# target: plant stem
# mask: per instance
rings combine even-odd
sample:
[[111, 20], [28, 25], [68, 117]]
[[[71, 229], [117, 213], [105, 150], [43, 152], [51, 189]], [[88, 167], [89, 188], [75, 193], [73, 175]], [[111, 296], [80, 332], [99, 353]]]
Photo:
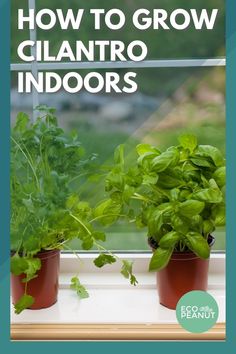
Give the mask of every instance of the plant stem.
[[92, 234], [91, 232], [84, 223], [77, 217], [71, 213], [69, 215], [77, 221], [87, 232], [91, 237]]
[[106, 214], [98, 216], [93, 219], [90, 220], [91, 223], [96, 221], [105, 217], [113, 216], [122, 217], [127, 217], [128, 219], [127, 215], [117, 214]]
[[107, 253], [113, 256], [118, 260], [120, 260], [119, 257], [114, 254], [106, 249], [102, 246], [99, 244], [94, 240], [94, 244], [98, 249], [99, 250], [105, 251]]
[[11, 138], [16, 145], [20, 150], [27, 161], [32, 170], [33, 173], [36, 180], [36, 183], [39, 190], [40, 190], [40, 186], [38, 178], [35, 170], [33, 165], [32, 164], [30, 160], [21, 147], [13, 137], [11, 137]]

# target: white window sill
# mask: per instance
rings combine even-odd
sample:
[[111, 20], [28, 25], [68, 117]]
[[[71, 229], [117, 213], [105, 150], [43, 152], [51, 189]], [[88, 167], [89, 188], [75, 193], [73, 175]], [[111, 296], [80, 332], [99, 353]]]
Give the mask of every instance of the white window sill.
[[[106, 266], [102, 269], [98, 269], [93, 266], [93, 260], [96, 256], [92, 254], [82, 254], [81, 257], [83, 263], [81, 267], [74, 255], [67, 254], [63, 254], [61, 258], [60, 289], [57, 303], [48, 309], [36, 310], [25, 310], [21, 315], [15, 315], [13, 311], [11, 313], [11, 318], [13, 338], [18, 339], [22, 339], [22, 335], [33, 326], [37, 329], [39, 335], [39, 327], [48, 326], [48, 330], [59, 326], [63, 326], [64, 330], [70, 326], [76, 326], [77, 330], [89, 326], [87, 332], [96, 326], [107, 326], [107, 332], [116, 325], [116, 335], [117, 333], [117, 325], [124, 329], [127, 325], [140, 328], [150, 329], [169, 326], [169, 330], [174, 328], [180, 329], [176, 319], [175, 312], [166, 308], [159, 304], [158, 296], [156, 285], [155, 273], [149, 273], [146, 271], [150, 257], [149, 254], [128, 254], [119, 255], [120, 258], [126, 258], [134, 260], [134, 271], [139, 283], [136, 287], [131, 286], [128, 281], [119, 274], [120, 269], [118, 263], [111, 266]], [[219, 306], [218, 333], [220, 328], [221, 335], [218, 339], [222, 339], [223, 335], [225, 319], [225, 256], [222, 254], [212, 254], [211, 258], [209, 276], [209, 285], [208, 289], [209, 293], [213, 295]], [[70, 279], [78, 270], [79, 265], [81, 283], [85, 285], [91, 296], [87, 299], [80, 300], [75, 293], [75, 292], [69, 289]], [[84, 339], [89, 335], [82, 334], [78, 336], [77, 332], [77, 339]], [[21, 329], [21, 335], [18, 333]], [[74, 331], [71, 329], [70, 334]], [[92, 338], [96, 338], [95, 334]]]

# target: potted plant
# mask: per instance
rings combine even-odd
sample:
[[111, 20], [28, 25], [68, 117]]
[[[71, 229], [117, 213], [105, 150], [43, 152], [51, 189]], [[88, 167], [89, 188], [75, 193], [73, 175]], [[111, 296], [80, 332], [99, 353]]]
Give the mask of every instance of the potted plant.
[[[19, 113], [11, 135], [11, 272], [12, 300], [17, 314], [27, 308], [36, 309], [52, 306], [57, 301], [58, 287], [58, 278], [60, 255], [60, 249], [70, 249], [69, 243], [73, 239], [80, 239], [82, 249], [88, 250], [94, 247], [98, 250], [99, 254], [94, 263], [98, 268], [115, 262], [118, 258], [105, 249], [100, 243], [106, 240], [106, 234], [98, 228], [98, 223], [111, 224], [119, 216], [110, 214], [110, 204], [103, 205], [103, 216], [97, 214], [101, 209], [101, 202], [97, 207], [93, 208], [80, 197], [81, 178], [93, 172], [91, 164], [95, 156], [84, 159], [84, 150], [75, 133], [67, 134], [58, 125], [54, 109], [45, 107], [36, 107], [41, 115], [33, 124], [25, 113]], [[121, 273], [135, 285], [137, 281], [132, 273], [132, 263], [121, 260], [122, 266]], [[71, 288], [75, 290], [80, 298], [88, 297], [88, 293], [77, 277], [72, 277]]]
[[148, 242], [153, 251], [149, 266], [149, 271], [157, 271], [157, 281], [160, 303], [169, 308], [174, 309], [181, 296], [190, 290], [207, 290], [208, 269], [211, 246], [214, 242], [213, 232], [217, 226], [223, 226], [225, 222], [225, 161], [220, 151], [215, 147], [208, 145], [198, 145], [196, 136], [186, 134], [179, 137], [179, 145], [170, 147], [163, 153], [157, 148], [144, 143], [137, 146], [138, 157], [134, 166], [126, 168], [123, 151], [124, 147], [120, 145], [115, 152], [115, 163], [107, 175], [106, 182], [106, 190], [110, 193], [110, 198], [120, 210], [120, 214], [125, 214], [140, 227], [147, 227]]

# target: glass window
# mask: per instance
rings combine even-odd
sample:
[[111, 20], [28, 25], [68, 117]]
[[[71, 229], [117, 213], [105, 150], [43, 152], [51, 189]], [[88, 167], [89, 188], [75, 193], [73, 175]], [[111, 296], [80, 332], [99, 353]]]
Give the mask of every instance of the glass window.
[[[169, 30], [152, 30], [142, 31], [133, 29], [130, 24], [131, 15], [135, 9], [144, 7], [142, 0], [134, 1], [110, 1], [100, 0], [99, 7], [108, 9], [117, 7], [125, 11], [128, 20], [123, 30], [110, 32], [106, 29], [94, 32], [90, 19], [86, 16], [83, 28], [79, 31], [62, 31], [58, 29], [46, 32], [37, 30], [37, 40], [49, 40], [52, 44], [52, 54], [57, 53], [62, 40], [69, 40], [73, 48], [76, 39], [84, 41], [104, 39], [111, 40], [123, 40], [126, 44], [138, 38], [147, 44], [149, 51], [147, 59], [152, 61], [143, 68], [134, 67], [129, 69], [120, 67], [114, 61], [108, 69], [93, 68], [93, 62], [88, 70], [73, 70], [84, 76], [92, 70], [101, 73], [105, 78], [105, 71], [119, 73], [121, 78], [129, 71], [135, 71], [138, 90], [135, 94], [113, 93], [107, 94], [102, 91], [98, 94], [90, 94], [84, 90], [74, 94], [66, 93], [63, 89], [54, 94], [39, 94], [36, 101], [56, 108], [60, 122], [66, 130], [76, 129], [88, 155], [98, 153], [97, 164], [108, 164], [112, 162], [114, 148], [121, 143], [125, 144], [127, 154], [134, 158], [136, 145], [141, 142], [150, 143], [163, 149], [172, 144], [176, 143], [178, 135], [186, 131], [194, 133], [202, 144], [211, 144], [217, 146], [224, 154], [225, 150], [225, 70], [221, 66], [201, 67], [204, 58], [215, 59], [225, 55], [224, 34], [224, 2], [220, 0], [195, 1], [179, 0], [166, 1], [162, 0], [158, 2], [158, 8], [164, 8], [168, 13], [179, 7], [185, 9], [196, 8], [219, 9], [215, 27], [212, 31], [197, 31], [191, 28], [185, 31]], [[135, 225], [121, 222], [107, 229], [108, 240], [105, 246], [114, 250], [123, 250], [142, 251], [149, 250], [146, 240], [146, 231], [137, 229]], [[17, 71], [22, 70], [20, 65], [12, 74], [12, 86], [11, 97], [13, 122], [18, 111], [24, 111], [32, 115], [32, 109], [36, 94], [21, 94], [17, 93]], [[17, 8], [28, 9], [28, 1], [22, 0], [20, 4], [13, 0], [12, 13], [12, 46], [11, 51], [12, 63], [18, 63], [17, 47], [20, 42], [29, 38], [29, 30], [17, 31]], [[81, 195], [93, 204], [104, 196], [104, 181], [92, 188], [91, 183], [84, 180], [81, 189]], [[37, 10], [44, 8], [78, 8], [78, 1], [71, 0], [69, 5], [61, 0], [51, 0], [50, 4], [45, 0], [36, 0]], [[169, 59], [186, 59], [201, 59], [201, 62], [192, 67], [191, 61], [184, 62], [182, 67], [169, 67]], [[225, 228], [216, 231], [218, 237], [214, 249], [225, 250]], [[95, 0], [89, 2], [81, 0], [79, 4], [80, 8], [88, 9], [98, 7]], [[67, 71], [63, 63], [60, 63], [60, 70], [56, 70], [52, 62], [50, 69], [62, 77]], [[150, 12], [157, 7], [156, 1], [152, 0], [145, 6]], [[160, 69], [157, 59], [167, 59]], [[73, 248], [79, 250], [80, 246], [79, 242], [73, 242]], [[122, 79], [119, 85], [123, 85]]]

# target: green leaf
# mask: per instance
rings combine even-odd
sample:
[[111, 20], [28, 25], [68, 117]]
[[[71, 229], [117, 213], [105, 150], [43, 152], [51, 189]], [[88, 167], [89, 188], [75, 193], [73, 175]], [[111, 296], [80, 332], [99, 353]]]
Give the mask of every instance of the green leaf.
[[200, 214], [203, 210], [205, 206], [205, 203], [197, 200], [188, 200], [184, 202], [182, 202], [179, 206], [179, 213], [184, 216], [187, 217], [192, 217], [192, 216]]
[[164, 268], [168, 263], [172, 254], [173, 250], [173, 248], [165, 249], [160, 248], [162, 247], [158, 247], [156, 251], [154, 253], [151, 259], [149, 266], [149, 271], [158, 271]]
[[163, 223], [163, 212], [158, 210], [155, 210], [151, 215], [148, 220], [148, 232], [149, 236], [151, 236], [158, 240], [160, 236], [160, 230]]
[[203, 157], [202, 158], [198, 157], [193, 157], [195, 158], [191, 158], [190, 161], [195, 165], [199, 167], [213, 168], [215, 168], [214, 164], [210, 161], [211, 160]]
[[189, 220], [184, 218], [183, 215], [181, 218], [179, 215], [175, 214], [173, 214], [171, 218], [171, 223], [173, 227], [174, 230], [180, 233], [184, 234], [188, 232], [189, 228]]
[[181, 237], [181, 234], [177, 232], [173, 231], [172, 231], [162, 236], [162, 237], [159, 242], [159, 244], [160, 248], [165, 249], [174, 248], [177, 242], [180, 241]]
[[146, 152], [138, 158], [137, 163], [138, 167], [142, 168], [144, 171], [149, 172], [150, 172], [153, 159], [161, 154], [161, 153], [150, 152]]
[[203, 189], [198, 192], [192, 194], [192, 198], [198, 200], [208, 203], [213, 203], [213, 204], [217, 203], [221, 203], [223, 199], [222, 192], [217, 188], [206, 188], [208, 189]]
[[192, 219], [186, 219], [188, 220], [189, 230], [195, 231], [201, 234], [203, 233], [203, 217], [200, 215], [196, 215], [191, 218]]
[[120, 165], [124, 166], [124, 145], [122, 144], [120, 145], [115, 149], [114, 156], [114, 161], [116, 164], [120, 164]]
[[179, 187], [183, 184], [183, 182], [179, 177], [175, 176], [174, 171], [167, 169], [166, 171], [159, 174], [158, 185], [160, 187], [164, 189], [170, 189], [174, 188]]
[[180, 192], [181, 191], [177, 188], [173, 188], [170, 192], [170, 197], [171, 201], [178, 201], [179, 196]]
[[76, 207], [79, 202], [79, 198], [78, 195], [74, 194], [73, 194], [69, 196], [66, 201], [66, 208], [72, 210]]
[[107, 199], [99, 204], [95, 209], [94, 212], [94, 216], [96, 217], [100, 217], [99, 221], [103, 226], [109, 225], [115, 222], [119, 217], [121, 210], [122, 207], [120, 203], [111, 199]]
[[210, 145], [199, 145], [195, 153], [196, 156], [202, 157], [206, 157], [211, 159], [214, 163], [216, 167], [219, 167], [224, 166], [225, 163], [222, 154], [217, 148]]
[[40, 270], [41, 266], [41, 262], [39, 258], [27, 258], [27, 268], [24, 272], [26, 276], [22, 281], [23, 282], [28, 282], [33, 279], [37, 277], [37, 272]]
[[214, 172], [213, 177], [219, 187], [222, 188], [224, 185], [225, 187], [226, 181], [226, 167], [224, 166], [219, 168]]
[[155, 173], [151, 173], [149, 174], [145, 174], [143, 177], [143, 184], [146, 185], [144, 184], [151, 185], [149, 184], [154, 185], [157, 183], [159, 176]]
[[203, 233], [205, 237], [206, 235], [206, 237], [210, 234], [215, 230], [215, 227], [211, 220], [204, 220], [203, 223]]
[[114, 256], [107, 254], [101, 254], [94, 260], [94, 264], [99, 268], [100, 268], [107, 264], [111, 264], [116, 262], [116, 258]]
[[92, 235], [87, 234], [84, 238], [83, 236], [82, 248], [85, 250], [89, 250], [93, 247], [94, 243]]
[[201, 258], [206, 259], [208, 259], [210, 255], [210, 248], [207, 241], [206, 240], [202, 235], [196, 232], [190, 232], [185, 235], [187, 241], [187, 245], [195, 254]]
[[12, 258], [11, 256], [10, 264], [11, 268], [11, 273], [17, 276], [20, 275], [25, 272], [28, 266], [27, 260], [25, 258], [18, 256], [20, 255], [15, 254]]
[[36, 237], [32, 235], [29, 238], [23, 241], [23, 245], [26, 252], [30, 254], [31, 256], [38, 253], [41, 249], [40, 242], [39, 238]]
[[24, 310], [31, 307], [33, 304], [35, 300], [34, 299], [32, 296], [24, 294], [21, 298], [20, 298], [16, 304], [14, 304], [15, 313], [18, 314], [19, 314]]
[[71, 289], [76, 291], [78, 296], [82, 299], [90, 297], [89, 296], [89, 295], [86, 289], [80, 282], [78, 278], [79, 277], [74, 277], [71, 279], [71, 283], [70, 287]]
[[136, 278], [133, 273], [133, 262], [131, 262], [126, 260], [122, 260], [123, 265], [122, 266], [121, 270], [121, 274], [126, 278], [130, 280], [131, 285], [137, 286], [135, 285], [138, 284], [138, 282]]
[[141, 156], [147, 153], [153, 153], [157, 155], [161, 154], [160, 153], [160, 151], [154, 147], [149, 144], [140, 144], [136, 146], [136, 150], [139, 156]]
[[168, 150], [164, 152], [160, 155], [154, 158], [152, 162], [152, 169], [156, 172], [161, 172], [165, 170], [171, 165], [175, 165], [178, 163], [179, 157], [179, 153], [177, 149], [175, 148], [169, 148]]
[[181, 145], [184, 149], [187, 149], [191, 152], [189, 153], [193, 153], [195, 149], [197, 146], [197, 140], [196, 136], [195, 136], [191, 134], [182, 134], [178, 139]]
[[104, 232], [96, 231], [95, 230], [92, 234], [92, 237], [97, 240], [99, 240], [105, 242], [106, 240], [106, 236]]
[[13, 131], [22, 133], [26, 131], [27, 126], [29, 122], [29, 116], [26, 114], [22, 112], [19, 112], [16, 119], [16, 124]]
[[212, 210], [212, 217], [214, 220], [216, 226], [225, 226], [226, 218], [226, 211], [225, 204], [218, 204], [220, 205], [215, 205]]
[[134, 195], [135, 191], [135, 188], [128, 185], [125, 185], [124, 191], [123, 194], [123, 200], [128, 204], [130, 200], [130, 198]]

